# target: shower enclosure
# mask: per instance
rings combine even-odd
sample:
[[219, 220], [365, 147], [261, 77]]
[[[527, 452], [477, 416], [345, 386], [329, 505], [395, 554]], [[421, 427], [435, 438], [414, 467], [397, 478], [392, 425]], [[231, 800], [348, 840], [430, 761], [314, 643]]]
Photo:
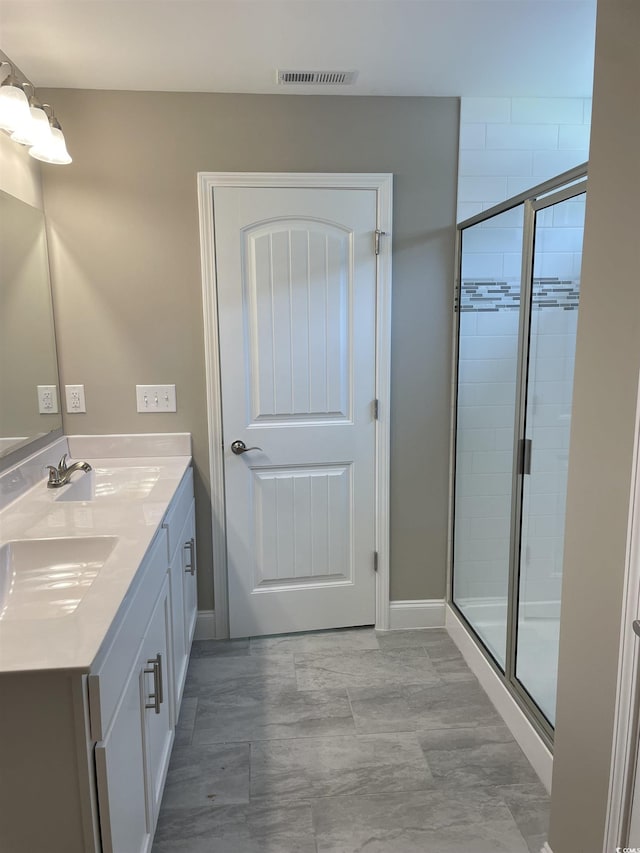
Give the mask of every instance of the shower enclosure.
[[586, 164], [459, 224], [459, 274], [456, 291], [456, 357], [452, 523], [451, 598], [453, 607], [547, 743], [552, 745], [555, 709], [566, 487], [586, 186]]

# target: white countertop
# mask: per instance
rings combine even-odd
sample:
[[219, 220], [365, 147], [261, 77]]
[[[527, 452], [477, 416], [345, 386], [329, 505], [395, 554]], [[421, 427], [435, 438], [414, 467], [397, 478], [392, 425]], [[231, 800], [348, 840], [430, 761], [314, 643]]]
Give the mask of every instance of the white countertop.
[[[71, 612], [51, 618], [44, 607], [39, 613], [37, 603], [29, 610], [30, 618], [19, 618], [7, 608], [5, 617], [0, 616], [0, 673], [42, 670], [75, 670], [88, 671], [128, 591], [147, 550], [162, 521], [173, 496], [191, 462], [191, 456], [161, 456], [155, 457], [86, 459], [95, 471], [74, 473], [71, 484], [58, 489], [47, 489], [45, 477], [0, 512], [0, 546], [11, 541], [74, 537], [117, 536], [115, 546], [80, 601]], [[87, 476], [94, 479], [96, 498], [89, 501], [58, 501], [64, 491], [74, 488]]]

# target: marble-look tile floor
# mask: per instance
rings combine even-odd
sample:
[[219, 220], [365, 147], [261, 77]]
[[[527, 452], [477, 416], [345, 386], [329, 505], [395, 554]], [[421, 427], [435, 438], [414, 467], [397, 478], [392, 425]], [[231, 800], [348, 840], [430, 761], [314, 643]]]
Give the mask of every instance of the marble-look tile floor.
[[543, 786], [444, 629], [379, 633], [367, 628], [231, 641], [201, 641], [194, 644], [179, 723], [152, 853], [538, 853], [546, 840], [549, 803]]

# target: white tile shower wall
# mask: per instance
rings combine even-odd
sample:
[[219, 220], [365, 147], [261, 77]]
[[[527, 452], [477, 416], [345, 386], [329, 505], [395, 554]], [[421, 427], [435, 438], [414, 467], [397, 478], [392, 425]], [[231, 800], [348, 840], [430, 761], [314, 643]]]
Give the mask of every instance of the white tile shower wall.
[[466, 98], [462, 97], [461, 104], [460, 147], [458, 197], [458, 222], [493, 205], [586, 161], [588, 156], [591, 115], [591, 98]]

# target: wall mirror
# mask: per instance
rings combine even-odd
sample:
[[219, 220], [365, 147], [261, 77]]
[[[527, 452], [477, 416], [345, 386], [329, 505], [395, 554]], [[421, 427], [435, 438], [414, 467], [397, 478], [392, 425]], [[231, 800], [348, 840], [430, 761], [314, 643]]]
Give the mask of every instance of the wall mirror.
[[0, 470], [26, 454], [34, 443], [62, 430], [62, 416], [58, 413], [39, 413], [38, 386], [55, 386], [58, 399], [58, 411], [61, 411], [45, 223], [42, 211], [0, 190]]

